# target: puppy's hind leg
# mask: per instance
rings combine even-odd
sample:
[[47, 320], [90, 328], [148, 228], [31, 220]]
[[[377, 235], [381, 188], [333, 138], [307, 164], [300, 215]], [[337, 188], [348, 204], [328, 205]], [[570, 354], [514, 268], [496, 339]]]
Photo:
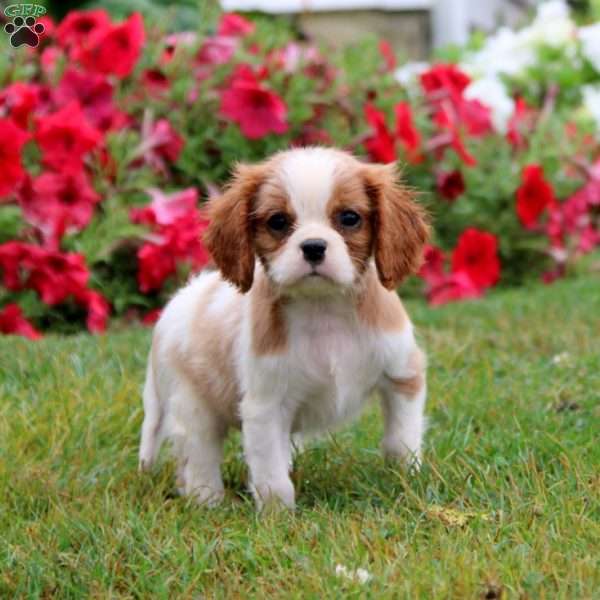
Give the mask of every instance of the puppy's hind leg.
[[194, 497], [198, 503], [212, 506], [217, 504], [224, 498], [224, 488], [220, 469], [223, 457], [223, 445], [227, 427], [220, 417], [211, 410], [202, 400], [189, 382], [183, 379], [177, 382], [177, 390], [171, 399], [174, 420], [172, 428], [173, 448], [178, 464], [178, 488], [181, 494]]
[[140, 471], [145, 471], [151, 468], [155, 460], [163, 438], [163, 430], [164, 408], [156, 388], [151, 361], [149, 359], [147, 370], [143, 394], [144, 414], [139, 454], [139, 467]]

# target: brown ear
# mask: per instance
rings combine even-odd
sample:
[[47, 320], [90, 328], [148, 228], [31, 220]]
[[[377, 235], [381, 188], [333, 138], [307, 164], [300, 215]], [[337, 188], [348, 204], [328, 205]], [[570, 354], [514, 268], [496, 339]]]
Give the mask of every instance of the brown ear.
[[251, 218], [254, 199], [259, 187], [264, 182], [265, 170], [263, 165], [240, 165], [236, 167], [233, 178], [226, 188], [223, 194], [210, 200], [206, 209], [207, 216], [210, 222], [204, 236], [204, 241], [206, 246], [224, 277], [235, 285], [243, 292], [247, 292], [252, 285], [254, 271], [255, 257]]
[[388, 165], [369, 165], [364, 167], [364, 175], [367, 193], [372, 203], [374, 230], [374, 257], [381, 283], [388, 289], [394, 289], [405, 277], [418, 271], [422, 263], [424, 247], [429, 237], [429, 227], [426, 213], [414, 200], [414, 192], [399, 183], [399, 176], [393, 163]]

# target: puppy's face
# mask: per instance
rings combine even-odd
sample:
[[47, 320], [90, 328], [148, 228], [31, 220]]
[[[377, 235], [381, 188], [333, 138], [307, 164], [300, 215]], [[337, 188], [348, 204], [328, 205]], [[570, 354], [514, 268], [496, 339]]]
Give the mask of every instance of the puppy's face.
[[364, 272], [373, 255], [382, 283], [392, 289], [405, 276], [418, 268], [428, 231], [422, 213], [408, 192], [396, 183], [395, 174], [389, 166], [365, 165], [346, 153], [324, 148], [307, 148], [284, 152], [259, 165], [239, 167], [232, 183], [221, 198], [211, 201], [209, 211], [211, 222], [205, 238], [207, 245], [224, 276], [246, 291], [251, 287], [255, 256], [259, 259], [272, 282], [288, 293], [324, 294], [353, 287]]

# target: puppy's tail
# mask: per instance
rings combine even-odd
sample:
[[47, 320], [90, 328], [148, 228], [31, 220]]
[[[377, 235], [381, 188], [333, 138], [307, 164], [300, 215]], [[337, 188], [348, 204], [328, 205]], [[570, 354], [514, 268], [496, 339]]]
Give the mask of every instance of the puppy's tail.
[[145, 417], [143, 422], [139, 454], [139, 471], [146, 471], [150, 469], [154, 463], [162, 442], [163, 434], [162, 430], [164, 415], [164, 409], [156, 387], [155, 376], [152, 360], [152, 352], [148, 362], [146, 377], [143, 393], [143, 400]]

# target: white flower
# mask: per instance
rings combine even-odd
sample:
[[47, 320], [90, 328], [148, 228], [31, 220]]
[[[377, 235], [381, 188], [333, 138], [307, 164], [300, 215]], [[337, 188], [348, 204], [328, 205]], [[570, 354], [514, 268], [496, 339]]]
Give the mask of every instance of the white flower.
[[551, 360], [552, 364], [557, 365], [569, 361], [570, 357], [570, 353], [565, 351], [553, 356]]
[[592, 64], [596, 71], [600, 72], [600, 22], [589, 26], [579, 28], [578, 36], [581, 41], [582, 47], [582, 53], [587, 60]]
[[594, 120], [599, 131], [600, 131], [600, 85], [586, 85], [582, 87], [583, 105]]
[[506, 133], [508, 122], [513, 114], [515, 106], [515, 102], [509, 95], [504, 85], [501, 80], [495, 77], [485, 77], [469, 84], [462, 94], [465, 98], [471, 100], [477, 100], [486, 106], [491, 109], [491, 114], [492, 122], [496, 131], [503, 134]]
[[470, 74], [476, 76], [495, 76], [499, 74], [518, 75], [535, 62], [536, 56], [529, 39], [520, 32], [515, 32], [508, 28], [501, 28], [487, 39], [484, 45], [479, 51], [468, 56], [462, 66]]
[[535, 45], [545, 45], [553, 47], [560, 47], [566, 45], [575, 38], [576, 26], [570, 17], [568, 5], [562, 0], [553, 0], [539, 5], [536, 16], [531, 26], [522, 30], [521, 33]]
[[338, 577], [343, 577], [350, 580], [355, 581], [359, 583], [364, 584], [371, 580], [372, 576], [367, 570], [360, 568], [353, 570], [348, 569], [346, 566], [339, 564], [336, 567], [335, 572]]
[[399, 83], [406, 87], [410, 87], [422, 73], [429, 69], [430, 65], [426, 62], [408, 62], [400, 68], [395, 71], [394, 76]]

